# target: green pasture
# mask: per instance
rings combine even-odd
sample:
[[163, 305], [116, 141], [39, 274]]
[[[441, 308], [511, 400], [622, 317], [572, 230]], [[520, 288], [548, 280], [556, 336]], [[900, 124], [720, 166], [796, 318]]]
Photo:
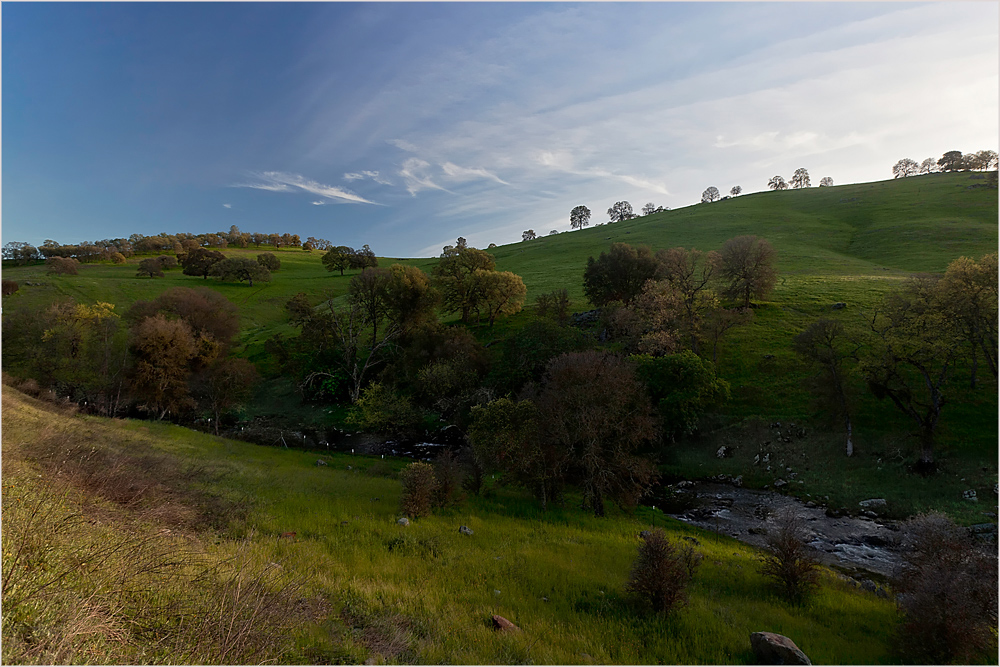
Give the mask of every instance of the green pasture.
[[[549, 664], [752, 664], [749, 633], [766, 629], [792, 637], [816, 664], [885, 664], [893, 661], [889, 641], [898, 618], [891, 603], [854, 588], [827, 571], [818, 594], [803, 606], [792, 606], [780, 599], [757, 571], [758, 552], [733, 540], [694, 529], [647, 508], [598, 519], [577, 508], [579, 498], [569, 497], [565, 505], [543, 514], [534, 501], [514, 489], [490, 486], [485, 494], [405, 526], [397, 525], [400, 487], [395, 475], [403, 461], [252, 446], [164, 424], [63, 415], [5, 386], [4, 391], [4, 521], [22, 519], [19, 501], [60, 478], [33, 461], [33, 442], [90, 443], [104, 450], [163, 457], [193, 470], [191, 483], [174, 488], [175, 503], [201, 490], [219, 497], [218, 507], [244, 507], [242, 514], [216, 516], [215, 530], [175, 530], [161, 540], [179, 540], [209, 561], [227, 562], [241, 549], [250, 559], [303, 584], [296, 595], [315, 612], [295, 629], [294, 642], [275, 658], [284, 663]], [[702, 560], [690, 590], [690, 603], [669, 617], [658, 616], [623, 592], [640, 541], [636, 533], [651, 526], [664, 527], [672, 539], [693, 538]], [[106, 625], [70, 639], [89, 646], [91, 660], [77, 657], [80, 662], [154, 662], [166, 657], [140, 628], [169, 627], [169, 606], [162, 611], [130, 609], [146, 625]], [[61, 593], [17, 608], [22, 623], [36, 624], [36, 632], [58, 632], [59, 606], [90, 602], [86, 577], [69, 577], [59, 583]], [[94, 529], [110, 535], [127, 530], [127, 516], [94, 498], [62, 508], [100, 519]], [[76, 553], [75, 533], [55, 534], [45, 557], [51, 568], [63, 567]], [[492, 614], [502, 615], [522, 628], [521, 634], [499, 634], [489, 626]], [[5, 663], [18, 662], [5, 645]], [[473, 536], [459, 534], [459, 525], [471, 527]], [[4, 549], [5, 569], [12, 552]]]

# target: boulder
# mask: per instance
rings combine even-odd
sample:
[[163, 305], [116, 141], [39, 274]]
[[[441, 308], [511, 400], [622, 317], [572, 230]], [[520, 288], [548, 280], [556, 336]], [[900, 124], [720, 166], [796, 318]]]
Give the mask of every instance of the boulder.
[[716, 453], [717, 458], [721, 459], [726, 458], [728, 451], [728, 447], [724, 446], [721, 446]]
[[887, 501], [882, 498], [877, 498], [860, 501], [859, 506], [864, 509], [871, 510], [882, 509], [886, 509], [887, 505]]
[[459, 527], [459, 532], [464, 535], [468, 535], [470, 536], [474, 534], [473, 530], [464, 525], [463, 525]]
[[812, 665], [811, 661], [795, 644], [792, 640], [785, 636], [769, 632], [753, 632], [750, 638], [753, 651], [759, 663], [769, 665]]
[[316, 462], [317, 467], [318, 466], [326, 466], [328, 465], [326, 461], [322, 459], [318, 459]]
[[837, 310], [843, 309], [847, 307], [847, 304], [843, 302], [837, 302], [832, 305], [832, 309]]
[[397, 524], [403, 526], [408, 526], [410, 522], [408, 518], [404, 517], [401, 518], [397, 520]]
[[963, 492], [963, 499], [970, 502], [978, 502], [977, 493], [975, 489], [971, 489]]
[[493, 628], [501, 632], [521, 632], [521, 629], [510, 621], [503, 617], [498, 615], [493, 615], [492, 618]]
[[781, 488], [785, 486], [787, 486], [787, 481], [784, 480], [779, 478], [779, 479], [775, 480], [774, 485], [775, 489]]

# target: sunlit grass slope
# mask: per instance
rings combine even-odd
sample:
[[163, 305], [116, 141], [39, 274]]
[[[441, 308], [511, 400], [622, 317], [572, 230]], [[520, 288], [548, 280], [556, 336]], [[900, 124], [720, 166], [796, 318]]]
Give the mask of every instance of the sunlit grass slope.
[[[365, 662], [492, 664], [553, 663], [558, 664], [750, 664], [749, 633], [763, 629], [788, 635], [818, 664], [878, 664], [890, 661], [888, 641], [897, 619], [891, 603], [857, 590], [828, 573], [818, 595], [803, 608], [780, 601], [757, 572], [757, 552], [730, 539], [689, 528], [649, 508], [598, 520], [576, 508], [577, 498], [544, 515], [533, 501], [511, 489], [498, 489], [405, 527], [397, 524], [400, 487], [393, 474], [403, 462], [341, 455], [323, 455], [329, 466], [315, 465], [320, 455], [230, 441], [168, 425], [64, 415], [5, 386], [3, 406], [5, 573], [13, 553], [6, 540], [29, 517], [19, 510], [25, 498], [45, 492], [59, 496], [52, 512], [78, 512], [107, 539], [135, 529], [138, 515], [149, 534], [164, 535], [156, 515], [139, 503], [117, 506], [78, 489], [75, 495], [60, 492], [53, 466], [61, 451], [80, 443], [117, 454], [119, 460], [152, 456], [196, 472], [191, 483], [177, 482], [172, 500], [202, 507], [205, 496], [218, 498], [214, 528], [181, 528], [189, 548], [221, 563], [240, 551], [249, 562], [278, 565], [286, 580], [303, 582], [291, 607], [313, 610], [294, 627], [291, 644], [278, 643], [277, 662]], [[703, 560], [692, 587], [690, 604], [666, 619], [631, 601], [622, 591], [644, 527], [664, 526], [672, 538], [693, 537]], [[151, 627], [170, 627], [168, 606], [159, 611], [128, 608], [107, 616], [95, 630], [66, 640], [86, 645], [71, 655], [79, 662], [159, 661], [167, 658], [128, 619], [138, 618]], [[60, 594], [19, 609], [20, 621], [50, 634], [66, 631], [57, 612], [92, 596], [88, 577], [70, 576], [58, 583]], [[90, 534], [77, 531], [73, 539], [55, 536], [44, 557], [50, 568], [67, 567]], [[499, 635], [488, 626], [491, 614], [500, 614], [523, 628], [521, 634]], [[4, 662], [18, 662], [17, 647], [5, 639]], [[57, 466], [67, 473], [80, 463], [69, 456]], [[184, 584], [178, 578], [170, 595], [182, 598]], [[474, 529], [470, 537], [457, 532], [460, 524]], [[295, 531], [295, 540], [279, 536]]]

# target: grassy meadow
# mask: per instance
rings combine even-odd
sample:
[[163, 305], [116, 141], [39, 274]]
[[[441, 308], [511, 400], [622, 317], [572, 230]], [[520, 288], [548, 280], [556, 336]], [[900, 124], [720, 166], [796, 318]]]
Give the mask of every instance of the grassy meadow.
[[[974, 392], [953, 381], [938, 431], [938, 460], [943, 472], [931, 481], [913, 479], [906, 471], [916, 449], [912, 423], [887, 401], [877, 401], [858, 380], [853, 387], [856, 456], [849, 462], [841, 454], [840, 425], [827, 421], [805, 388], [812, 373], [790, 348], [793, 337], [820, 316], [840, 320], [849, 331], [863, 331], [863, 314], [915, 272], [942, 272], [951, 261], [963, 255], [977, 258], [998, 248], [997, 191], [979, 186], [981, 174], [945, 173], [871, 183], [758, 193], [709, 204], [700, 204], [613, 224], [595, 224], [605, 216], [595, 210], [594, 225], [584, 229], [490, 249], [500, 269], [520, 274], [528, 287], [527, 310], [492, 327], [472, 326], [476, 336], [489, 345], [529, 321], [535, 296], [566, 287], [575, 311], [589, 310], [581, 285], [585, 262], [618, 241], [660, 248], [681, 246], [705, 251], [719, 248], [727, 238], [751, 233], [768, 239], [776, 247], [779, 282], [767, 300], [759, 303], [750, 324], [730, 330], [720, 349], [716, 372], [731, 384], [732, 398], [722, 409], [716, 424], [731, 427], [726, 433], [684, 442], [666, 452], [665, 471], [683, 477], [742, 474], [755, 485], [771, 484], [776, 478], [751, 464], [765, 438], [754, 440], [756, 423], [791, 422], [810, 425], [810, 436], [798, 444], [794, 458], [805, 461], [793, 493], [851, 506], [866, 498], [887, 496], [902, 513], [938, 506], [965, 523], [979, 523], [983, 508], [961, 501], [961, 492], [972, 487], [982, 499], [995, 499], [997, 424], [996, 390], [987, 383]], [[313, 300], [344, 295], [353, 271], [329, 273], [320, 262], [322, 251], [276, 250], [282, 264], [271, 282], [253, 286], [185, 276], [176, 267], [162, 279], [136, 278], [137, 257], [124, 265], [82, 264], [79, 276], [47, 276], [43, 266], [4, 267], [4, 277], [21, 282], [21, 289], [3, 302], [8, 317], [23, 309], [41, 308], [62, 297], [82, 302], [109, 301], [121, 312], [138, 299], [151, 299], [169, 287], [203, 285], [220, 292], [239, 307], [242, 321], [237, 353], [266, 368], [265, 340], [275, 334], [295, 335], [283, 306], [295, 293], [304, 292]], [[303, 405], [293, 380], [279, 376], [264, 383], [248, 413], [316, 426], [341, 425], [346, 411], [341, 407]], [[380, 259], [381, 266], [400, 261], [430, 271], [437, 259]], [[733, 447], [734, 458], [722, 460], [713, 457], [721, 437]], [[226, 254], [254, 256], [271, 248], [226, 250]], [[848, 305], [843, 310], [831, 310], [838, 301]], [[960, 367], [954, 377], [968, 373]]]
[[[510, 488], [498, 488], [404, 527], [397, 524], [400, 488], [394, 474], [404, 462], [336, 454], [321, 456], [329, 465], [316, 466], [318, 454], [230, 441], [167, 424], [86, 417], [40, 402], [3, 387], [4, 662], [209, 662], [491, 664], [751, 664], [749, 633], [763, 629], [791, 636], [816, 664], [885, 664], [893, 661], [888, 641], [898, 619], [892, 604], [824, 572], [820, 592], [802, 607], [784, 602], [757, 571], [758, 552], [731, 539], [694, 529], [646, 507], [631, 515], [614, 512], [602, 520], [576, 508], [573, 501], [544, 515], [532, 500]], [[663, 526], [672, 538], [692, 538], [703, 559], [691, 587], [689, 604], [667, 618], [653, 613], [623, 592], [642, 528]], [[493, 613], [512, 620], [523, 632], [499, 634], [489, 626]], [[97, 545], [121, 545], [130, 552], [102, 552]], [[216, 622], [229, 630], [215, 635], [207, 628]], [[459, 525], [471, 527], [473, 536], [459, 534]]]

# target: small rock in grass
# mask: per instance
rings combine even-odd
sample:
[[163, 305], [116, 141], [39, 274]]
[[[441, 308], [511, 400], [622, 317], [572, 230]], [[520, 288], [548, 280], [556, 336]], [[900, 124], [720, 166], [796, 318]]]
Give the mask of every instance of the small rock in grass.
[[408, 526], [410, 522], [408, 518], [407, 517], [403, 517], [397, 520], [397, 524], [403, 526]]
[[471, 535], [470, 536], [474, 534], [474, 531], [463, 524], [459, 529], [459, 533], [466, 535]]

